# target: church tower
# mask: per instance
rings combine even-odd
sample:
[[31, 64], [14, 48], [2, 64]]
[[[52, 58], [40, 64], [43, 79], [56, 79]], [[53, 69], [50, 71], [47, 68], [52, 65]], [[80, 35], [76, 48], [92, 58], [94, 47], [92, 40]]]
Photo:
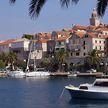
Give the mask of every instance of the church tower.
[[90, 21], [90, 25], [95, 26], [99, 26], [100, 24], [100, 19], [97, 13], [96, 9], [93, 9], [93, 11], [91, 15]]

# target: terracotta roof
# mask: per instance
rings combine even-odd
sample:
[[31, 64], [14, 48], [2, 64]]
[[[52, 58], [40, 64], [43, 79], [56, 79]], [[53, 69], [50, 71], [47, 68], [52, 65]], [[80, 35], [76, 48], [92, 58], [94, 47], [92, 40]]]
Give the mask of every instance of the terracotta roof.
[[40, 33], [36, 34], [38, 35], [40, 39], [51, 39], [51, 33], [49, 31], [48, 33], [42, 32], [44, 33]]
[[92, 29], [96, 29], [97, 27], [98, 26], [93, 26], [91, 25], [86, 28]]
[[86, 30], [88, 26], [76, 25], [72, 28], [74, 29], [85, 30]]
[[92, 38], [96, 38], [98, 36], [97, 33], [91, 32], [90, 32], [86, 34]]
[[60, 40], [60, 41], [68, 39], [68, 37], [64, 36], [66, 37], [60, 37], [56, 40]]
[[108, 28], [99, 28], [100, 31], [108, 31]]
[[76, 35], [81, 38], [87, 33], [84, 32], [78, 31], [74, 33]]
[[62, 36], [65, 37], [69, 37], [70, 32], [62, 31], [55, 31], [59, 36], [60, 34], [62, 38]]
[[8, 45], [14, 42], [16, 40], [12, 39], [9, 39], [11, 40], [7, 40], [0, 43], [0, 46], [7, 45]]

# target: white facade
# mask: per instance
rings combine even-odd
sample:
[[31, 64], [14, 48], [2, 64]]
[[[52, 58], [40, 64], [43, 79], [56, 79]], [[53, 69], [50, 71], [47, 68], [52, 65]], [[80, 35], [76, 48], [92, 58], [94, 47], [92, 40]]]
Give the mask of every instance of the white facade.
[[42, 43], [42, 48], [43, 52], [46, 52], [47, 50], [47, 43]]
[[105, 57], [106, 56], [107, 48], [106, 44], [107, 42], [106, 38], [103, 37], [102, 39], [102, 36], [98, 37], [100, 36], [95, 37], [97, 36], [93, 35], [94, 37], [91, 36], [87, 34], [84, 34], [83, 37], [80, 37], [74, 34], [73, 34], [69, 40], [69, 46], [68, 44], [69, 54], [69, 60], [70, 64], [71, 62], [75, 63], [79, 63], [83, 62], [82, 58], [83, 59], [88, 56], [89, 53], [94, 49], [99, 50], [101, 52], [101, 56]]
[[9, 53], [10, 52], [10, 48], [11, 44], [7, 44], [5, 45], [0, 45], [0, 53]]
[[22, 48], [26, 51], [30, 50], [29, 49], [29, 47], [30, 41], [26, 40], [28, 41], [17, 41], [13, 43], [12, 42], [11, 48], [14, 49]]
[[15, 41], [13, 40], [7, 40], [5, 41], [1, 41], [0, 44], [0, 53], [9, 53], [10, 52], [11, 44]]
[[37, 50], [39, 51], [36, 50], [32, 52], [31, 51], [30, 58], [31, 59], [33, 60], [34, 58], [35, 60], [42, 59], [42, 50]]

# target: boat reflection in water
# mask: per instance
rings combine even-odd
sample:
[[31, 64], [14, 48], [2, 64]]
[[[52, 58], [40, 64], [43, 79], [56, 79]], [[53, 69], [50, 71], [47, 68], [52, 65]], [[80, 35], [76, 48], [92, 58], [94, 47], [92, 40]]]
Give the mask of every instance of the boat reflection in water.
[[72, 97], [73, 98], [77, 98], [92, 99], [108, 99], [108, 79], [96, 79], [93, 84], [86, 84], [88, 83], [84, 84], [80, 84], [80, 86], [78, 87], [76, 87], [72, 85], [65, 86], [65, 87], [70, 93]]
[[81, 99], [72, 99], [69, 101], [69, 105], [76, 107], [75, 106], [77, 107], [75, 108], [106, 108], [104, 107], [108, 106], [108, 101], [106, 100], [95, 100]]

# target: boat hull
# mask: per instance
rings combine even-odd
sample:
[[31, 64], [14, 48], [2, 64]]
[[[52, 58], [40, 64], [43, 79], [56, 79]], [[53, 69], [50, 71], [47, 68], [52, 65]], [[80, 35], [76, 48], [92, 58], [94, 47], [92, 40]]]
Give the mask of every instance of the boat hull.
[[51, 74], [48, 72], [43, 72], [40, 71], [36, 72], [28, 72], [26, 73], [26, 77], [38, 77], [45, 76], [49, 76]]
[[9, 77], [17, 78], [21, 78], [25, 77], [25, 73], [22, 71], [11, 71], [7, 73]]
[[65, 87], [69, 92], [70, 93], [72, 98], [76, 98], [87, 99], [102, 99], [105, 100], [103, 99], [107, 100], [106, 99], [108, 100], [108, 92], [103, 92], [99, 91], [101, 92], [97, 91], [99, 92], [86, 90], [74, 89], [70, 89], [66, 87]]

